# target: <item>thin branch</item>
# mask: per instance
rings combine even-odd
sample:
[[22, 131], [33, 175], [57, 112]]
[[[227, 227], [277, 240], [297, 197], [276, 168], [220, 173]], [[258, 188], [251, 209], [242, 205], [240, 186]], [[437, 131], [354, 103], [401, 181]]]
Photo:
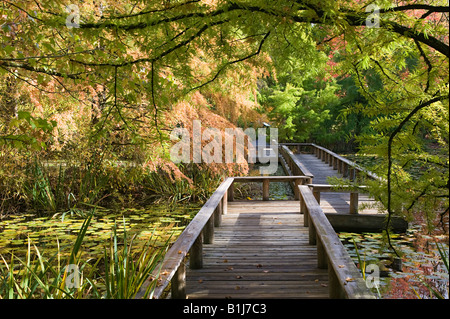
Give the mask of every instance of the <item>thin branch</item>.
[[159, 128], [158, 121], [158, 109], [155, 98], [155, 92], [154, 83], [155, 79], [154, 70], [154, 63], [152, 60], [151, 67], [151, 91], [152, 103], [155, 111], [154, 116], [155, 126], [160, 138], [160, 143], [164, 150], [164, 146], [162, 133]]
[[129, 66], [135, 64], [148, 62], [153, 63], [161, 59], [167, 55], [180, 48], [185, 46], [205, 32], [208, 28], [226, 23], [230, 21], [229, 19], [225, 19], [220, 21], [209, 23], [211, 24], [206, 24], [201, 28], [193, 35], [187, 39], [168, 49], [164, 51], [160, 54], [155, 57], [151, 58], [142, 58], [134, 60], [122, 62], [123, 63], [101, 63], [87, 62], [76, 60], [71, 59], [70, 61], [86, 66], [105, 67], [122, 67]]
[[430, 61], [423, 50], [420, 44], [417, 40], [414, 40], [415, 43], [419, 50], [420, 54], [424, 59], [425, 62], [427, 66], [427, 80], [426, 87], [424, 91], [426, 93], [427, 93], [430, 87], [430, 73], [433, 67]]
[[387, 209], [388, 213], [386, 225], [386, 231], [387, 235], [388, 243], [398, 257], [400, 257], [391, 242], [391, 239], [389, 233], [389, 229], [392, 216], [394, 212], [392, 210], [392, 184], [391, 186], [392, 178], [392, 163], [393, 165], [392, 156], [392, 147], [393, 141], [395, 137], [409, 121], [414, 115], [424, 108], [432, 104], [437, 102], [442, 101], [449, 99], [449, 96], [439, 96], [432, 99], [426, 102], [422, 102], [411, 111], [395, 129], [389, 136], [387, 154], [388, 160], [387, 183]]
[[261, 52], [262, 47], [264, 43], [270, 34], [270, 31], [266, 33], [264, 37], [261, 41], [256, 52], [251, 53], [251, 54], [241, 58], [228, 62], [218, 70], [214, 76], [211, 79], [204, 83], [189, 90], [188, 93], [199, 89], [211, 83], [216, 80], [221, 73], [223, 71], [228, 67], [233, 64], [238, 63], [251, 58], [257, 55]]

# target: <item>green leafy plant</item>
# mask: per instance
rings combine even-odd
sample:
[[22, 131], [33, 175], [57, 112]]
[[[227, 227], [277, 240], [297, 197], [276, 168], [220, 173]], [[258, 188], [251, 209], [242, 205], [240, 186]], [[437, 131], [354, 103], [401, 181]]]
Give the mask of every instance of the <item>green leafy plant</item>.
[[[156, 236], [150, 238], [136, 253], [133, 248], [134, 235], [129, 242], [124, 222], [123, 238], [119, 237], [115, 224], [109, 247], [105, 247], [103, 258], [82, 260], [83, 253], [82, 246], [93, 215], [93, 211], [84, 221], [65, 261], [61, 261], [62, 251], [58, 243], [57, 253], [47, 259], [28, 237], [28, 249], [24, 260], [12, 254], [8, 262], [6, 256], [0, 256], [3, 263], [0, 267], [0, 299], [59, 299], [92, 298], [119, 299], [134, 298], [149, 277], [156, 279], [159, 274], [159, 266], [168, 246], [170, 236], [162, 246], [156, 244]], [[78, 287], [68, 284], [69, 276], [68, 265], [75, 265], [79, 271], [80, 279]], [[145, 288], [144, 297], [151, 297], [153, 290], [156, 286], [156, 280], [152, 280]]]
[[[149, 277], [157, 278], [159, 274], [158, 266], [163, 258], [166, 250], [152, 247], [152, 239], [148, 240], [146, 244], [137, 252], [133, 254], [133, 242], [136, 236], [134, 235], [129, 242], [124, 218], [123, 223], [124, 232], [123, 235], [123, 248], [119, 250], [119, 244], [116, 225], [114, 226], [112, 238], [110, 242], [109, 248], [105, 248], [104, 256], [105, 272], [103, 279], [106, 291], [103, 296], [105, 299], [129, 299], [134, 298]], [[145, 288], [144, 298], [151, 296], [153, 290], [156, 286], [156, 280], [154, 280]], [[168, 247], [169, 237], [164, 247]], [[96, 291], [98, 289], [93, 285]]]
[[[60, 250], [54, 255], [48, 259], [43, 256], [38, 248], [33, 244], [34, 250], [34, 254], [32, 254], [30, 237], [28, 240], [28, 248], [25, 260], [23, 260], [13, 254], [9, 263], [1, 255], [4, 267], [0, 267], [0, 297], [10, 299], [31, 299], [35, 298], [44, 299], [53, 299], [74, 298], [82, 296], [85, 290], [69, 288], [66, 285], [67, 272], [66, 271], [68, 265], [80, 265], [81, 246], [93, 214], [91, 213], [89, 217], [84, 221], [79, 231], [70, 253], [63, 268], [61, 267]], [[14, 263], [17, 258], [18, 264]]]

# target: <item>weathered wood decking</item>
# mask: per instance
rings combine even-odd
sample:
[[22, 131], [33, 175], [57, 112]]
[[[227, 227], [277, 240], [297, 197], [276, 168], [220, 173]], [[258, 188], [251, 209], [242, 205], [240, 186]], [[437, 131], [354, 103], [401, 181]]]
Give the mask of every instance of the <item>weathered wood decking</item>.
[[[299, 144], [295, 146], [309, 146], [313, 154], [295, 154], [284, 145], [279, 148], [283, 156], [281, 161], [287, 172], [286, 176], [228, 177], [217, 189], [168, 251], [158, 273], [151, 276], [136, 297], [143, 297], [145, 287], [157, 285], [151, 297], [162, 298], [171, 283], [171, 298], [373, 298], [358, 270], [335, 233], [330, 216], [345, 217], [346, 228], [349, 222], [359, 224], [362, 214], [368, 218], [367, 212], [374, 213], [377, 209], [358, 210], [358, 201], [373, 202], [364, 193], [364, 188], [343, 188], [338, 192], [328, 184], [327, 177], [341, 174], [352, 179], [358, 174], [367, 174], [364, 169], [332, 152], [314, 144]], [[263, 201], [234, 201], [234, 183], [262, 182]], [[293, 186], [296, 201], [269, 201], [269, 183], [281, 181], [288, 182]], [[369, 172], [369, 178], [379, 178]]]
[[228, 213], [222, 217], [221, 226], [215, 230], [214, 244], [203, 246], [203, 256], [204, 264], [202, 269], [188, 269], [186, 275], [187, 281], [186, 286], [188, 298], [328, 298], [328, 273], [326, 269], [318, 269], [316, 247], [308, 244], [308, 228], [303, 226], [303, 215], [299, 214], [299, 201], [283, 201], [281, 206], [279, 201], [264, 202], [260, 201], [250, 201], [246, 202], [228, 202]]
[[[304, 225], [304, 215], [299, 213], [299, 201], [240, 201], [228, 203], [228, 213], [222, 217], [221, 227], [216, 229], [214, 243], [203, 247], [203, 256], [204, 264], [202, 269], [187, 269], [186, 296], [191, 299], [200, 298], [329, 298], [328, 271], [317, 267], [317, 248], [309, 244], [309, 231]], [[327, 176], [343, 177], [338, 172], [312, 154], [295, 154], [302, 166], [314, 175], [314, 184], [328, 184]], [[350, 193], [323, 192], [319, 200], [324, 213], [349, 214]], [[359, 201], [368, 204], [375, 203], [366, 194], [359, 194]], [[377, 213], [375, 208], [360, 210], [358, 213]]]

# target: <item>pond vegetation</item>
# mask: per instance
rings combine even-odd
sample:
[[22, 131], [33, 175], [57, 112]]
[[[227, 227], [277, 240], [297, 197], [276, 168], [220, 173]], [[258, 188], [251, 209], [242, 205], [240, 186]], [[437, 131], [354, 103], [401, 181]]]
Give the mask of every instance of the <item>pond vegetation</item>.
[[[130, 251], [137, 251], [135, 261], [139, 261], [143, 247], [167, 247], [225, 177], [251, 174], [248, 163], [196, 163], [191, 153], [188, 163], [173, 163], [170, 154], [175, 128], [184, 129], [193, 141], [194, 121], [202, 121], [202, 127], [220, 130], [223, 140], [227, 128], [260, 128], [267, 125], [278, 129], [278, 142], [313, 142], [337, 152], [344, 152], [385, 180], [367, 186], [383, 201], [389, 214], [403, 216], [422, 229], [416, 233], [415, 250], [426, 255], [418, 264], [429, 265], [427, 258], [440, 258], [433, 241], [442, 242], [442, 250], [448, 254], [449, 176], [449, 65], [448, 2], [443, 0], [421, 3], [415, 0], [379, 1], [373, 13], [366, 10], [374, 5], [373, 1], [322, 0], [318, 1], [209, 0], [133, 1], [72, 1], [29, 1], [4, 1], [1, 7], [0, 90], [0, 298], [53, 297], [129, 297], [125, 290], [108, 288], [111, 265], [128, 265]], [[47, 285], [43, 277], [55, 279], [62, 269], [62, 256], [70, 256], [74, 249], [95, 265], [90, 286], [81, 294], [62, 293], [59, 281]], [[236, 187], [236, 198], [253, 200], [263, 197], [259, 185]], [[287, 183], [270, 183], [271, 199], [291, 199]], [[366, 235], [367, 241], [354, 234], [360, 253], [374, 249], [376, 235]], [[393, 273], [391, 283], [399, 289], [409, 278]], [[442, 269], [432, 263], [432, 267], [419, 266], [432, 282], [431, 273]], [[40, 295], [20, 288], [31, 282], [42, 290]], [[407, 297], [425, 297], [420, 290]], [[400, 244], [406, 257], [411, 247]], [[94, 278], [104, 278], [103, 284], [96, 284]], [[210, 141], [200, 140], [201, 149]], [[405, 259], [405, 269], [413, 266]], [[370, 22], [381, 21], [376, 27]], [[345, 244], [351, 249], [352, 241]]]

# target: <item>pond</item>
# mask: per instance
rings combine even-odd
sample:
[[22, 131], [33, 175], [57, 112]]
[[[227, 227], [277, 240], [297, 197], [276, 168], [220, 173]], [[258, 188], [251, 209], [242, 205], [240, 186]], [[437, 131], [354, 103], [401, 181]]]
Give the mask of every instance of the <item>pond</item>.
[[[197, 204], [169, 207], [165, 205], [151, 206], [147, 208], [130, 208], [119, 211], [99, 208], [95, 211], [83, 242], [83, 257], [90, 258], [102, 257], [104, 248], [112, 236], [115, 225], [118, 233], [123, 233], [124, 225], [129, 237], [136, 235], [133, 247], [138, 250], [151, 238], [154, 245], [164, 245], [167, 240], [171, 241], [177, 237], [188, 224], [198, 211], [201, 205]], [[73, 244], [87, 214], [78, 212], [76, 215], [68, 213], [45, 217], [38, 217], [31, 213], [10, 216], [0, 221], [0, 256], [10, 256], [11, 252], [18, 256], [25, 256], [29, 237], [32, 244], [36, 245], [40, 252], [48, 256], [57, 252], [58, 245], [62, 248], [69, 247], [68, 252]]]
[[[432, 291], [436, 291], [442, 297], [448, 300], [449, 278], [448, 268], [444, 264], [441, 253], [445, 254], [448, 264], [448, 236], [442, 235], [431, 236], [422, 234], [421, 227], [412, 225], [405, 234], [391, 234], [392, 244], [401, 256], [402, 264], [400, 271], [393, 264], [393, 251], [389, 248], [383, 233], [338, 233], [339, 237], [359, 269], [365, 269], [370, 264], [377, 264], [379, 271], [379, 289], [371, 288], [381, 298], [391, 298], [396, 299], [415, 298], [425, 299], [437, 297]], [[435, 244], [438, 243], [439, 249]]]

